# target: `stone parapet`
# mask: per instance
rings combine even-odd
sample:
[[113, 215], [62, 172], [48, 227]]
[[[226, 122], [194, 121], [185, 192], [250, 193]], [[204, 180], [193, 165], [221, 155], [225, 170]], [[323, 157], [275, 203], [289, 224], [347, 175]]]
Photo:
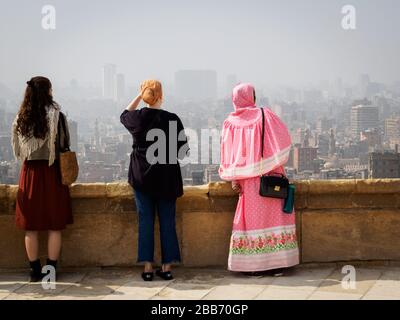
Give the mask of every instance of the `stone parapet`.
[[[296, 181], [296, 222], [302, 263], [315, 263], [355, 261], [400, 261], [400, 179], [385, 180], [352, 180]], [[130, 266], [136, 264], [137, 242], [137, 221], [136, 210], [131, 187], [125, 183], [76, 184], [70, 187], [74, 214], [75, 223], [64, 232], [64, 241], [61, 261], [63, 266], [85, 267], [90, 266]], [[185, 187], [185, 195], [177, 202], [177, 229], [182, 252], [183, 265], [190, 267], [226, 266], [232, 223], [237, 201], [237, 197], [228, 183], [212, 183], [207, 186]], [[22, 231], [16, 229], [14, 222], [15, 202], [18, 186], [0, 185], [0, 268], [26, 267], [26, 262]], [[156, 256], [159, 261], [160, 252], [158, 234], [156, 240]], [[46, 245], [43, 240], [41, 255], [45, 257]]]

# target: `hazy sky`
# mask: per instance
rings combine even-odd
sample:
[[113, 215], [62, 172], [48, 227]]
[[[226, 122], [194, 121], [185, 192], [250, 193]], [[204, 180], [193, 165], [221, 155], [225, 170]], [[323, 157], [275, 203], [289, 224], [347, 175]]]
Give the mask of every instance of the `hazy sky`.
[[[140, 1], [130, 0], [46, 0], [0, 0], [0, 82], [10, 85], [25, 81], [33, 75], [46, 75], [56, 82], [68, 82], [74, 77], [82, 83], [89, 82], [100, 83], [102, 66], [109, 62], [116, 63], [119, 72], [126, 74], [128, 87], [149, 76], [172, 82], [175, 70], [184, 69], [215, 69], [218, 73], [219, 81], [224, 83], [226, 75], [232, 73], [237, 74], [238, 79], [267, 85], [316, 83], [325, 79], [332, 80], [340, 75], [346, 81], [354, 82], [361, 73], [369, 73], [373, 81], [390, 82], [400, 79], [400, 0], [394, 0], [257, 0], [203, 0], [199, 1], [179, 0]], [[347, 31], [341, 28], [342, 5], [353, 4], [357, 10], [357, 30]], [[46, 31], [41, 28], [42, 8], [45, 4], [54, 5], [57, 11], [57, 27], [55, 31]]]

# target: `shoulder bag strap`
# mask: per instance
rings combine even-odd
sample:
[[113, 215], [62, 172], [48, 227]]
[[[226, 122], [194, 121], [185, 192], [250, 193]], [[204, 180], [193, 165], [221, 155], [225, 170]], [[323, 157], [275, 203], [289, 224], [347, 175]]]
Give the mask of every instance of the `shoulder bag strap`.
[[62, 151], [61, 148], [61, 131], [59, 131], [59, 140], [60, 152], [63, 152], [70, 151], [70, 146], [67, 137], [66, 130], [66, 124], [65, 122], [66, 120], [63, 114], [60, 111], [60, 120], [59, 122], [61, 125], [60, 129], [62, 130], [64, 137], [64, 143]]
[[261, 147], [261, 158], [263, 161], [264, 155], [264, 137], [265, 131], [264, 133], [265, 129], [265, 119], [264, 112], [262, 107], [260, 107], [262, 115], [262, 130]]

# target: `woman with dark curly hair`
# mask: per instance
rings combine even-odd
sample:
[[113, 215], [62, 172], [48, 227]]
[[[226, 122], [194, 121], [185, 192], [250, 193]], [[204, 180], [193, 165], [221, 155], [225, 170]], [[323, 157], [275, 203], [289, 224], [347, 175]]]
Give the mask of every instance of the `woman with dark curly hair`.
[[[64, 149], [64, 143], [69, 143], [69, 136], [67, 122], [64, 115], [60, 111], [60, 106], [53, 100], [51, 83], [46, 77], [35, 77], [28, 81], [23, 102], [13, 124], [13, 148], [16, 158], [23, 162], [21, 170], [16, 205], [16, 224], [18, 228], [25, 230], [25, 246], [31, 269], [30, 282], [40, 281], [43, 276], [40, 260], [38, 254], [39, 243], [38, 236], [38, 231], [48, 231], [48, 255], [47, 264], [56, 268], [61, 248], [61, 230], [65, 229], [66, 225], [73, 222], [70, 200], [69, 188], [61, 183], [61, 175], [58, 162], [60, 148]], [[65, 126], [59, 124], [64, 121]]]

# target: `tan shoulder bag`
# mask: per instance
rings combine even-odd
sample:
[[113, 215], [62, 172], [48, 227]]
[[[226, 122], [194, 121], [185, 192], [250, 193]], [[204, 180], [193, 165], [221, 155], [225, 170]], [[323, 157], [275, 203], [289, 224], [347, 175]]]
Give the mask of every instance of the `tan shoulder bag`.
[[[70, 148], [69, 142], [67, 138], [67, 131], [65, 122], [66, 120], [63, 114], [60, 111], [59, 132], [59, 161], [62, 183], [64, 185], [69, 186], [77, 180], [79, 172], [79, 168], [76, 153], [71, 151]], [[61, 139], [60, 128], [64, 133], [64, 145], [62, 149], [61, 145]]]

